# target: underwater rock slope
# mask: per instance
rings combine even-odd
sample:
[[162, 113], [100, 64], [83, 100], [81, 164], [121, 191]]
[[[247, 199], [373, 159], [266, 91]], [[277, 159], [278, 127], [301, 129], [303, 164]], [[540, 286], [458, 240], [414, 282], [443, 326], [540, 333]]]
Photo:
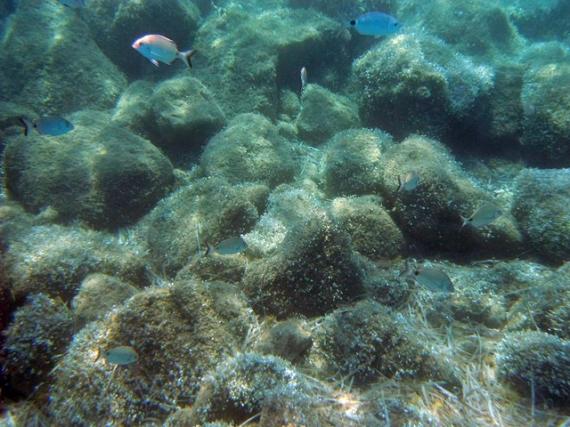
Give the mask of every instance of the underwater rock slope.
[[10, 0], [0, 4], [0, 143], [3, 185], [0, 195], [0, 385], [3, 425], [135, 425], [256, 427], [481, 426], [567, 425], [570, 418], [570, 219], [567, 208], [570, 200], [569, 26], [570, 10], [564, 1], [539, 2], [495, 0], [432, 2], [413, 0], [171, 0], [51, 0]]

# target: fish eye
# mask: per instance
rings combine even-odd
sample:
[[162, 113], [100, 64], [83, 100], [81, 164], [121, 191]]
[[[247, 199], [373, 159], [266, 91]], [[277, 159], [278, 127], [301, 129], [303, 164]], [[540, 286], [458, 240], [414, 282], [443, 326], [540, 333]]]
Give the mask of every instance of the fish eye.
[[417, 276], [421, 273], [420, 272], [419, 270], [415, 270], [414, 273], [415, 276]]
[[355, 20], [351, 20], [350, 23], [351, 26], [355, 26], [356, 22]]

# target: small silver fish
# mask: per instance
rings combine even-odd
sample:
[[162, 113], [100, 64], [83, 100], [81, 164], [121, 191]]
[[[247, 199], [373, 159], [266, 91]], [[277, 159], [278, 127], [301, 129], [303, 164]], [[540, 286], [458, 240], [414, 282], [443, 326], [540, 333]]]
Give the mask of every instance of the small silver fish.
[[433, 292], [442, 292], [449, 293], [454, 292], [454, 287], [452, 282], [448, 275], [441, 269], [436, 267], [427, 267], [421, 266], [412, 271], [412, 276], [416, 282]]
[[490, 224], [500, 217], [503, 213], [501, 209], [494, 204], [487, 202], [480, 206], [470, 217], [466, 218], [462, 217], [463, 223], [461, 227], [462, 228], [467, 225], [470, 225], [476, 228], [480, 228]]
[[111, 364], [120, 365], [127, 365], [135, 363], [138, 359], [138, 355], [134, 348], [130, 346], [118, 346], [104, 352], [104, 357], [107, 362]]
[[72, 123], [65, 119], [60, 117], [47, 117], [41, 118], [35, 121], [22, 117], [18, 119], [24, 127], [24, 135], [29, 135], [34, 128], [40, 135], [58, 136], [62, 135], [74, 129], [74, 127]]
[[301, 87], [301, 95], [304, 91], [304, 90], [308, 83], [308, 76], [306, 67], [303, 66], [300, 71]]
[[232, 255], [240, 253], [247, 249], [247, 244], [242, 237], [238, 236], [239, 237], [233, 237], [222, 241], [215, 247], [211, 246], [207, 241], [206, 243], [207, 249], [205, 255], [206, 256], [212, 253], [216, 253], [222, 255]]
[[410, 191], [414, 190], [419, 185], [420, 181], [420, 177], [417, 171], [414, 170], [407, 173], [402, 179], [398, 175], [398, 187], [397, 192]]

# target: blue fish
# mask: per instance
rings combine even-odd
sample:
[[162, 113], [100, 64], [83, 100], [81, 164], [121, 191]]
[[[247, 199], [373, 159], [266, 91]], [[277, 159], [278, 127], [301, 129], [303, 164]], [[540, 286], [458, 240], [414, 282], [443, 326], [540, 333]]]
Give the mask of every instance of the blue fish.
[[19, 119], [24, 127], [24, 135], [29, 135], [32, 129], [36, 129], [38, 133], [42, 135], [57, 136], [62, 135], [74, 129], [74, 127], [72, 123], [65, 119], [60, 117], [47, 117], [41, 118], [36, 121], [33, 121], [23, 117]]
[[385, 36], [393, 34], [399, 31], [401, 27], [401, 25], [397, 19], [387, 14], [380, 12], [368, 12], [349, 22], [349, 25], [356, 30], [359, 34], [369, 36]]

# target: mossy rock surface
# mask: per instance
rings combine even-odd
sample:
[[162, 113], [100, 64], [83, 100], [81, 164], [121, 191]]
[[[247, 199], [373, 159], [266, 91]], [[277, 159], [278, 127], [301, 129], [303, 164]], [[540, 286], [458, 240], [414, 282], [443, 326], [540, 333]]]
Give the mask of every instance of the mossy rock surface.
[[4, 163], [6, 186], [10, 196], [21, 203], [31, 212], [37, 212], [48, 207], [55, 209], [63, 222], [79, 220], [96, 229], [113, 229], [133, 223], [150, 210], [154, 204], [169, 192], [174, 182], [173, 168], [169, 160], [150, 142], [124, 129], [108, 123], [109, 119], [106, 114], [95, 112], [80, 112], [70, 118], [76, 129], [60, 137], [41, 136], [34, 132], [27, 137], [22, 136], [11, 139], [5, 151]]

